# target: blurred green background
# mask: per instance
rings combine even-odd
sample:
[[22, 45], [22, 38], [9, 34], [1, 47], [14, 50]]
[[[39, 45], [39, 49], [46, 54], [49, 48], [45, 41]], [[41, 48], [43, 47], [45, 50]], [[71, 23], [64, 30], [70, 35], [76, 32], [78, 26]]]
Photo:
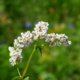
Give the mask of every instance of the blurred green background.
[[[13, 40], [19, 36], [21, 32], [24, 32], [28, 30], [32, 30], [37, 21], [42, 21], [40, 20], [49, 22], [49, 33], [51, 32], [60, 33], [64, 33], [70, 37], [68, 38], [72, 41], [72, 45], [67, 47], [61, 46], [51, 47], [45, 46], [42, 50], [42, 56], [39, 51], [38, 49], [33, 57], [29, 67], [28, 72], [26, 75], [29, 76], [30, 80], [80, 80], [80, 0], [0, 0], [0, 80], [15, 80], [14, 78], [19, 75], [18, 74], [16, 68], [17, 67], [12, 67], [9, 62], [9, 55], [8, 46], [13, 45]], [[20, 63], [19, 68], [22, 74], [22, 71], [26, 64], [31, 52], [33, 48], [33, 45], [28, 46], [30, 47], [24, 48], [23, 53], [23, 60], [21, 64]]]

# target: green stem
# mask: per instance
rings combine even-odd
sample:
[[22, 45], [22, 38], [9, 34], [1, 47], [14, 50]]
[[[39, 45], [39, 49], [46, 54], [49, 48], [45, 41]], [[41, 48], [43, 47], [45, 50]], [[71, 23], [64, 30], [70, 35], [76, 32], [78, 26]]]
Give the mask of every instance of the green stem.
[[21, 80], [22, 80], [27, 72], [28, 68], [32, 58], [34, 53], [35, 53], [36, 49], [36, 45], [34, 45], [34, 48], [31, 54], [25, 67], [22, 74]]
[[17, 71], [20, 78], [21, 78], [21, 75], [18, 67], [17, 66]]

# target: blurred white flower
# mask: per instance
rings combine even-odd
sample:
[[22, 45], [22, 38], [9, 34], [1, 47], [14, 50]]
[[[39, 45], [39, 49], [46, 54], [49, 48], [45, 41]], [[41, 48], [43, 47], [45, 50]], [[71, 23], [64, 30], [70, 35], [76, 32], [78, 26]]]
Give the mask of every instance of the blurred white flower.
[[67, 36], [64, 34], [60, 34], [50, 33], [52, 34], [47, 34], [45, 38], [45, 42], [47, 42], [51, 44], [52, 45], [59, 45], [64, 44], [66, 46], [71, 44], [71, 41], [68, 41], [68, 36]]
[[33, 29], [32, 33], [34, 36], [34, 40], [37, 40], [39, 37], [40, 39], [45, 38], [43, 37], [47, 34], [48, 26], [49, 25], [48, 22], [45, 22], [42, 21], [38, 22], [35, 26], [34, 31]]
[[[19, 48], [23, 48], [24, 46], [23, 44], [19, 43], [18, 39], [16, 39], [14, 40], [14, 47], [19, 47]], [[19, 39], [19, 40], [21, 40]], [[19, 37], [18, 37], [19, 38]], [[21, 38], [21, 37], [20, 38]]]
[[23, 33], [22, 31], [21, 35], [16, 39], [14, 39], [14, 46], [13, 47], [9, 47], [10, 57], [9, 62], [10, 60], [11, 65], [13, 66], [17, 64], [17, 62], [22, 60], [22, 54], [21, 56], [22, 50], [22, 48], [31, 44], [34, 40], [43, 39], [44, 37], [45, 42], [51, 43], [49, 44], [52, 45], [59, 45], [63, 44], [66, 45], [70, 45], [71, 43], [72, 42], [68, 40], [68, 36], [67, 36], [64, 34], [54, 34], [56, 33], [47, 34], [48, 26], [49, 25], [48, 22], [45, 22], [41, 21], [39, 22], [35, 25], [35, 26], [34, 30], [32, 32], [28, 31]]
[[26, 45], [27, 47], [31, 42], [32, 44], [33, 39], [32, 41], [32, 33], [29, 32], [31, 31], [28, 31], [24, 33], [21, 33], [21, 37], [20, 35], [17, 39], [14, 40], [14, 47], [22, 48]]
[[31, 32], [29, 31], [28, 31], [24, 33], [21, 33], [21, 36], [22, 40], [18, 38], [19, 42], [27, 46], [28, 45], [33, 42], [32, 38], [33, 36]]
[[19, 48], [15, 49], [14, 47], [9, 47], [10, 55], [10, 59], [9, 60], [12, 66], [16, 65], [17, 60], [18, 61], [21, 61], [22, 59], [22, 54], [21, 56], [22, 50], [23, 49], [17, 49]]

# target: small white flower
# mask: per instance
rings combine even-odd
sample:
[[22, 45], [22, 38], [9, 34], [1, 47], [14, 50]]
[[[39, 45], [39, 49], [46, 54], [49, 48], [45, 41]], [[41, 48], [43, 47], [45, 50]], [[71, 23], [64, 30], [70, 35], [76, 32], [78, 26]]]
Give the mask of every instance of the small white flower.
[[21, 33], [21, 37], [20, 35], [18, 38], [14, 40], [14, 46], [19, 48], [23, 48], [26, 44], [27, 47], [31, 42], [32, 44], [33, 39], [32, 41], [32, 33], [29, 32], [31, 31], [28, 31], [24, 33]]
[[39, 37], [40, 39], [45, 38], [43, 37], [47, 34], [48, 26], [49, 24], [46, 22], [41, 21], [39, 22], [35, 25], [34, 31], [33, 29], [32, 33], [34, 36], [34, 40], [37, 40]]
[[68, 41], [68, 43], [70, 46], [72, 42], [70, 41]]
[[19, 48], [15, 49], [14, 47], [9, 47], [10, 55], [10, 59], [9, 60], [12, 66], [13, 64], [13, 66], [18, 62], [16, 61], [21, 61], [22, 59], [22, 54], [21, 56], [22, 50], [23, 49], [17, 49]]
[[55, 33], [50, 33], [52, 34], [47, 34], [45, 38], [45, 41], [48, 42], [53, 42], [56, 38], [56, 37]]
[[[31, 32], [29, 31], [28, 31], [24, 33], [21, 33], [21, 36], [22, 40], [21, 39], [19, 40], [22, 44], [26, 45], [26, 46], [33, 42], [32, 38], [33, 36]], [[20, 40], [21, 40], [21, 41], [20, 41]]]
[[24, 44], [20, 44], [22, 43], [18, 42], [22, 40], [16, 39], [14, 41], [14, 47], [23, 48], [24, 46]]
[[68, 37], [64, 34], [60, 34], [50, 33], [52, 34], [47, 34], [45, 38], [45, 42], [48, 42], [52, 45], [59, 45], [64, 44], [66, 47], [66, 45], [70, 45], [71, 43], [72, 42], [68, 41]]

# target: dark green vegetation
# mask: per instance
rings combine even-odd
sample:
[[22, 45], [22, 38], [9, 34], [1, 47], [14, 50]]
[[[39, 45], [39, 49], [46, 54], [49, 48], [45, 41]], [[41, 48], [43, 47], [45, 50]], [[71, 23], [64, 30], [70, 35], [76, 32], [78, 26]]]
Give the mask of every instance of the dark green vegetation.
[[[49, 22], [50, 26], [49, 27], [49, 31], [47, 32], [64, 33], [70, 37], [68, 38], [72, 41], [72, 45], [67, 47], [61, 46], [51, 47], [51, 48], [48, 46], [42, 47], [42, 56], [38, 48], [36, 52], [34, 55], [29, 67], [28, 72], [26, 75], [30, 77], [30, 80], [80, 80], [80, 0], [0, 0], [0, 80], [16, 80], [15, 77], [18, 76], [17, 69], [16, 71], [16, 66], [14, 67], [11, 66], [9, 62], [9, 56], [8, 47], [9, 45], [13, 45], [13, 40], [19, 36], [21, 32], [27, 31], [28, 30], [32, 30], [36, 22], [40, 21], [42, 21], [40, 20]], [[33, 45], [28, 46], [30, 47], [24, 48], [23, 53], [23, 60], [21, 64], [17, 66], [19, 66], [21, 73], [26, 64], [31, 52], [32, 52], [33, 48]]]

